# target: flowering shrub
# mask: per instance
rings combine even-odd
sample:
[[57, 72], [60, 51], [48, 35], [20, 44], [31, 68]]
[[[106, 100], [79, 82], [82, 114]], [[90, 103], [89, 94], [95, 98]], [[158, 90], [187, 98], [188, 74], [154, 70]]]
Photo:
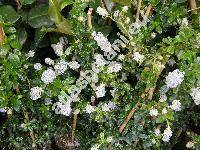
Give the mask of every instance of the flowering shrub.
[[107, 0], [49, 0], [49, 2], [32, 0], [16, 0], [16, 3], [0, 2], [0, 68], [1, 72], [0, 79], [0, 112], [1, 120], [0, 149], [75, 149], [86, 150], [111, 149], [115, 150], [144, 149], [170, 149], [178, 147], [196, 149], [200, 148], [199, 124], [200, 84], [200, 29], [199, 2], [191, 0], [188, 6], [186, 0], [167, 1], [149, 0], [126, 0], [122, 1], [116, 0], [111, 1]]

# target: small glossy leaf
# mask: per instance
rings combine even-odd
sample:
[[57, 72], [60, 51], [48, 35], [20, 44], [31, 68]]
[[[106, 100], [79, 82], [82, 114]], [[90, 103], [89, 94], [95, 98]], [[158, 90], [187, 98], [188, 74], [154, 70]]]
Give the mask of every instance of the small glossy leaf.
[[35, 7], [30, 10], [28, 17], [28, 23], [34, 28], [39, 28], [43, 26], [48, 27], [52, 25], [53, 25], [53, 23], [50, 19], [48, 15], [48, 6], [46, 5], [42, 5]]
[[9, 23], [15, 23], [20, 17], [19, 13], [18, 15], [17, 13], [13, 7], [9, 5], [2, 5], [4, 6], [0, 6], [0, 16], [2, 16], [4, 21], [4, 22]]

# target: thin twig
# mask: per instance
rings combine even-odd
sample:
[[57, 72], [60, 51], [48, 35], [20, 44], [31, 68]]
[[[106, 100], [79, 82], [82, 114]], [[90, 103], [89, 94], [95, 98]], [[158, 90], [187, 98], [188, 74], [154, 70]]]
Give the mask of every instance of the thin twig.
[[139, 18], [141, 9], [142, 0], [138, 0], [137, 11], [136, 18], [136, 22]]
[[[35, 138], [33, 130], [31, 129], [29, 134], [30, 134], [32, 141], [32, 143], [35, 147], [36, 145], [35, 149], [37, 149], [37, 146], [35, 140]], [[24, 110], [23, 113], [24, 111], [25, 123], [29, 123], [30, 121], [28, 114], [29, 113]]]
[[139, 108], [141, 104], [139, 102], [135, 105], [134, 109], [133, 107], [132, 109], [129, 113], [125, 120], [121, 125], [119, 129], [119, 132], [122, 133], [122, 132], [131, 118], [132, 118], [137, 109]]
[[75, 137], [75, 133], [77, 121], [77, 116], [79, 112], [79, 110], [78, 109], [74, 111], [74, 115], [72, 127], [72, 138], [71, 142], [73, 143], [75, 149], [75, 141], [74, 143], [75, 139], [74, 141]]
[[87, 15], [87, 21], [89, 29], [90, 31], [92, 28], [92, 14], [93, 8], [89, 8]]
[[190, 4], [190, 7], [192, 11], [190, 11], [194, 14], [197, 14], [197, 9], [196, 11], [197, 7], [196, 2], [195, 0], [189, 0]]
[[199, 10], [200, 8], [200, 7], [194, 9], [188, 10], [188, 12], [196, 10]]
[[4, 38], [4, 33], [3, 26], [0, 25], [0, 46], [3, 42]]
[[145, 15], [144, 19], [145, 18], [148, 18], [150, 14], [152, 9], [152, 5], [150, 4], [147, 8]]

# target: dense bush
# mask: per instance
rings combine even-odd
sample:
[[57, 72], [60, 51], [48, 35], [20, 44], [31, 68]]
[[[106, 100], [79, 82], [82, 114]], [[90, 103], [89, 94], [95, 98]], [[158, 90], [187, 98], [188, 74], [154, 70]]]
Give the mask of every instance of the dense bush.
[[0, 79], [0, 114], [1, 120], [0, 149], [71, 149], [90, 150], [106, 149], [121, 150], [144, 149], [184, 149], [189, 148], [200, 149], [199, 123], [200, 119], [200, 26], [199, 3], [194, 0], [187, 1], [183, 0], [115, 0], [111, 1], [107, 0], [49, 0], [49, 2], [40, 0], [19, 0], [11, 1], [5, 0], [0, 3], [0, 68], [1, 72]]

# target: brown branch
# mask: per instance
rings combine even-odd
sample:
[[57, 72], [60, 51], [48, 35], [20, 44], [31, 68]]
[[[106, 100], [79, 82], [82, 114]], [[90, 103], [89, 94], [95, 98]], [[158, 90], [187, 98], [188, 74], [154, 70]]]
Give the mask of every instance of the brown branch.
[[139, 18], [140, 12], [141, 12], [141, 8], [142, 0], [138, 0], [137, 11], [136, 18], [136, 22]]
[[2, 45], [4, 38], [4, 32], [3, 27], [4, 26], [0, 25], [0, 45]]
[[151, 13], [152, 9], [152, 5], [150, 4], [147, 8], [144, 19], [149, 17]]
[[189, 0], [190, 4], [190, 7], [192, 11], [190, 11], [194, 14], [197, 14], [197, 10], [195, 9], [197, 9], [197, 5], [195, 0]]
[[92, 14], [93, 8], [89, 8], [87, 15], [87, 21], [89, 29], [90, 31], [92, 28]]
[[[37, 149], [37, 145], [36, 145], [34, 133], [32, 129], [31, 128], [29, 135], [30, 133], [30, 136], [32, 140], [32, 144], [36, 146], [34, 149]], [[24, 111], [25, 123], [29, 123], [30, 121], [28, 114], [29, 113], [24, 110], [23, 113]]]
[[74, 115], [72, 127], [72, 138], [71, 142], [73, 143], [75, 149], [75, 139], [74, 141], [75, 137], [75, 133], [77, 121], [77, 116], [79, 112], [78, 108], [77, 110], [74, 111]]
[[129, 113], [125, 120], [121, 125], [119, 129], [119, 132], [122, 133], [122, 132], [131, 118], [132, 118], [137, 109], [139, 108], [141, 104], [139, 102], [135, 105], [134, 109], [133, 107], [132, 109]]

